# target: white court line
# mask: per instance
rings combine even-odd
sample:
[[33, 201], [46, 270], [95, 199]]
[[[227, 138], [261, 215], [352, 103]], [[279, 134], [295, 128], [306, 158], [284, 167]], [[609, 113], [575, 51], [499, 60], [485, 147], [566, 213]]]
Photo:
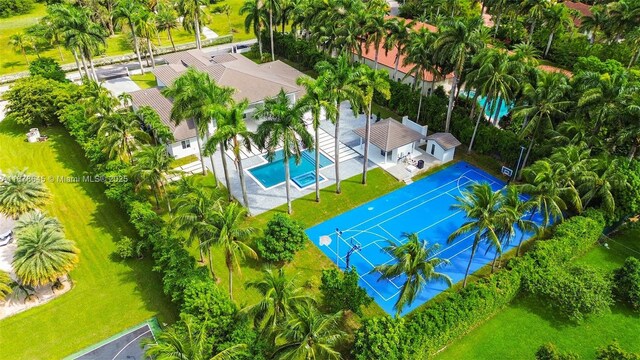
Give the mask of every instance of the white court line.
[[138, 336], [125, 345], [112, 359], [113, 360], [114, 360], [131, 344], [135, 341], [136, 341], [141, 337], [145, 335], [150, 332], [151, 332], [150, 328], [149, 330], [142, 334]]

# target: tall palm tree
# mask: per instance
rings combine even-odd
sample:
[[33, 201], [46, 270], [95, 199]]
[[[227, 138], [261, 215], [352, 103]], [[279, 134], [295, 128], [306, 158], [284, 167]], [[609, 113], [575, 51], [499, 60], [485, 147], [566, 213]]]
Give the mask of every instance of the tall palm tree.
[[276, 0], [264, 0], [264, 6], [268, 13], [270, 39], [271, 57], [272, 61], [275, 61], [274, 32], [273, 21], [274, 13], [278, 13], [280, 10], [281, 2]]
[[208, 344], [210, 344], [210, 339], [205, 328], [199, 325], [196, 318], [190, 315], [184, 315], [178, 325], [174, 325], [161, 332], [157, 337], [156, 341], [150, 341], [146, 344], [145, 356], [149, 358], [160, 360], [228, 360], [235, 359], [247, 349], [247, 344], [236, 344], [212, 356], [212, 350]]
[[411, 66], [410, 70], [406, 73], [405, 78], [412, 75], [414, 79], [413, 85], [414, 91], [420, 83], [419, 92], [419, 98], [418, 107], [416, 117], [416, 121], [420, 121], [422, 102], [423, 98], [422, 94], [425, 80], [427, 73], [431, 73], [432, 77], [431, 90], [433, 91], [436, 77], [439, 69], [434, 58], [433, 46], [435, 39], [435, 34], [424, 28], [422, 28], [416, 32], [412, 32], [409, 36], [404, 51], [406, 55], [403, 61], [403, 65], [407, 66]]
[[172, 31], [178, 28], [177, 16], [174, 10], [166, 4], [159, 5], [159, 10], [156, 19], [156, 26], [158, 31], [166, 31], [169, 39], [172, 45], [174, 51], [176, 51], [175, 44], [172, 35]]
[[341, 355], [335, 348], [339, 341], [343, 339], [345, 335], [339, 326], [339, 320], [342, 316], [341, 312], [334, 314], [322, 314], [311, 302], [306, 302], [294, 307], [292, 315], [280, 329], [276, 341], [278, 345], [273, 355], [273, 359], [308, 360], [332, 359], [336, 360], [341, 359]]
[[583, 108], [594, 113], [593, 128], [593, 136], [598, 136], [603, 125], [608, 122], [613, 122], [620, 114], [620, 110], [624, 107], [624, 103], [629, 93], [633, 93], [637, 91], [636, 87], [629, 83], [627, 75], [621, 73], [607, 74], [602, 74], [588, 71], [578, 75], [575, 80], [576, 86], [582, 93], [578, 100], [578, 107]]
[[312, 124], [315, 133], [314, 136], [315, 142], [314, 146], [315, 152], [315, 186], [316, 202], [320, 202], [320, 188], [319, 184], [320, 174], [320, 143], [319, 134], [321, 115], [324, 114], [325, 118], [335, 123], [337, 111], [336, 104], [331, 99], [322, 74], [316, 79], [309, 77], [301, 77], [297, 79], [297, 84], [305, 87], [305, 95], [299, 101], [303, 107], [311, 112], [312, 120]]
[[513, 225], [520, 231], [521, 235], [518, 244], [516, 255], [519, 256], [522, 243], [526, 234], [529, 233], [536, 232], [538, 228], [537, 223], [526, 216], [528, 214], [534, 210], [535, 203], [524, 199], [517, 186], [509, 185], [502, 201], [501, 206], [509, 210], [513, 215], [512, 220], [514, 221]]
[[544, 27], [550, 32], [545, 50], [543, 56], [546, 58], [551, 47], [555, 34], [559, 31], [563, 31], [569, 29], [573, 26], [573, 19], [569, 13], [569, 9], [564, 3], [556, 3], [546, 8], [544, 15]]
[[359, 84], [362, 90], [363, 97], [359, 102], [366, 106], [365, 114], [366, 118], [365, 131], [364, 154], [362, 178], [362, 184], [366, 184], [366, 177], [368, 168], [371, 119], [372, 113], [372, 108], [374, 93], [376, 92], [386, 99], [388, 100], [391, 95], [388, 74], [385, 70], [374, 70], [365, 65], [360, 65], [361, 78]]
[[595, 199], [599, 200], [602, 208], [609, 214], [613, 214], [615, 210], [615, 200], [611, 191], [614, 188], [622, 188], [630, 186], [620, 174], [619, 167], [620, 159], [610, 159], [604, 156], [596, 160], [594, 165], [590, 170], [582, 172], [579, 177], [577, 190], [582, 194], [581, 199], [584, 207], [586, 207]]
[[159, 208], [159, 197], [166, 197], [168, 211], [171, 212], [171, 204], [166, 190], [166, 186], [168, 182], [167, 176], [172, 173], [171, 164], [174, 159], [168, 153], [165, 146], [161, 145], [146, 146], [134, 154], [135, 160], [135, 164], [131, 167], [132, 176], [136, 184], [134, 189], [138, 191], [143, 187], [147, 187], [153, 192], [155, 199], [157, 208]]
[[381, 272], [380, 279], [392, 279], [402, 275], [406, 276], [406, 280], [401, 287], [399, 296], [394, 306], [397, 316], [401, 313], [405, 306], [410, 306], [415, 300], [418, 295], [427, 285], [431, 281], [436, 280], [446, 282], [450, 287], [452, 284], [450, 277], [443, 273], [437, 271], [442, 266], [448, 264], [447, 260], [438, 258], [434, 255], [439, 248], [439, 244], [429, 245], [427, 241], [419, 239], [417, 233], [406, 233], [402, 236], [408, 240], [404, 243], [399, 245], [394, 242], [389, 240], [387, 245], [383, 250], [395, 259], [395, 263], [391, 264], [377, 265], [371, 272]]
[[[249, 203], [245, 180], [241, 154], [241, 147], [243, 146], [249, 151], [251, 151], [253, 133], [247, 129], [244, 117], [244, 113], [249, 103], [245, 100], [237, 104], [233, 104], [230, 108], [221, 108], [216, 117], [216, 128], [214, 133], [208, 140], [205, 146], [205, 153], [211, 153], [216, 151], [216, 147], [220, 147], [223, 161], [226, 162], [226, 150], [229, 145], [234, 155], [240, 180], [244, 204], [248, 212], [250, 212]], [[225, 178], [229, 182], [229, 177], [226, 165], [224, 166]], [[231, 188], [228, 188], [229, 200], [233, 199], [232, 198]]]
[[0, 271], [0, 301], [4, 301], [13, 291], [12, 287], [11, 285], [13, 281], [8, 273], [4, 271]]
[[63, 233], [55, 229], [47, 228], [40, 224], [24, 229], [16, 234], [16, 239], [17, 247], [13, 257], [12, 266], [16, 275], [24, 285], [37, 286], [55, 281], [59, 284], [59, 278], [65, 275], [73, 269], [78, 262], [78, 257], [79, 251], [76, 247], [74, 242], [65, 238]]
[[602, 31], [607, 25], [610, 20], [606, 12], [602, 7], [598, 6], [594, 6], [590, 9], [592, 15], [582, 16], [579, 30], [589, 33], [590, 37], [590, 40], [592, 44], [596, 43], [597, 36], [598, 32]]
[[546, 0], [523, 0], [520, 5], [520, 9], [521, 13], [527, 17], [530, 24], [529, 31], [529, 36], [528, 43], [531, 43], [532, 39], [536, 26], [540, 20], [542, 20], [549, 6], [551, 6], [551, 2]]
[[[162, 90], [163, 94], [173, 100], [173, 104], [171, 112], [171, 118], [177, 125], [184, 121], [192, 120], [195, 124], [198, 149], [198, 154], [204, 174], [206, 174], [206, 168], [202, 152], [203, 148], [201, 143], [201, 139], [209, 135], [209, 124], [221, 107], [228, 105], [231, 101], [232, 90], [228, 88], [222, 88], [216, 84], [207, 73], [201, 72], [193, 68], [189, 68], [185, 73], [175, 80], [172, 85]], [[217, 181], [213, 157], [209, 156], [216, 185], [217, 187]]]
[[147, 46], [147, 51], [151, 60], [152, 68], [155, 69], [155, 61], [153, 53], [153, 47], [151, 39], [154, 37], [158, 36], [156, 21], [156, 15], [152, 12], [147, 10], [139, 12], [135, 20], [137, 24], [136, 25], [139, 32], [143, 39], [145, 39]]
[[230, 299], [233, 299], [233, 275], [234, 269], [240, 273], [241, 269], [239, 261], [247, 257], [257, 259], [257, 253], [247, 243], [252, 235], [257, 229], [244, 226], [244, 221], [247, 214], [247, 210], [234, 201], [225, 206], [220, 205], [214, 216], [213, 226], [215, 227], [214, 235], [211, 241], [222, 248], [225, 254], [225, 262], [228, 270], [229, 290]]
[[285, 177], [288, 214], [292, 213], [290, 193], [290, 159], [293, 158], [298, 165], [301, 160], [302, 152], [306, 149], [313, 149], [313, 137], [307, 130], [303, 118], [306, 110], [303, 103], [293, 103], [282, 89], [277, 96], [265, 99], [264, 105], [256, 111], [254, 116], [262, 121], [257, 130], [255, 136], [256, 142], [260, 148], [267, 150], [267, 157], [269, 161], [273, 160], [277, 149], [282, 146]]
[[284, 268], [275, 269], [268, 267], [264, 270], [263, 279], [246, 282], [245, 288], [257, 290], [262, 296], [261, 300], [256, 304], [247, 306], [241, 310], [241, 314], [248, 316], [253, 319], [254, 325], [266, 332], [275, 330], [278, 326], [283, 324], [289, 317], [295, 306], [305, 302], [313, 302], [312, 297], [301, 287], [296, 284], [295, 277], [287, 277], [284, 272]]
[[134, 44], [134, 50], [137, 56], [140, 68], [141, 74], [144, 74], [144, 70], [140, 52], [139, 42], [136, 29], [137, 18], [140, 12], [144, 11], [143, 6], [136, 0], [119, 0], [114, 10], [114, 15], [118, 20], [121, 19], [125, 20], [130, 29]]
[[141, 147], [142, 144], [149, 142], [150, 138], [148, 134], [142, 130], [140, 121], [133, 113], [126, 111], [120, 111], [113, 114], [106, 119], [99, 128], [98, 133], [103, 152], [111, 159], [119, 159], [125, 162], [129, 161], [132, 165], [134, 161], [133, 152]]
[[45, 213], [38, 210], [35, 210], [24, 214], [17, 220], [13, 229], [14, 233], [17, 233], [30, 227], [35, 225], [41, 226], [46, 229], [51, 229], [60, 231], [62, 230], [62, 226], [59, 221], [55, 218], [47, 216]]
[[358, 85], [360, 74], [353, 68], [349, 62], [347, 54], [343, 53], [337, 59], [335, 64], [324, 61], [320, 62], [316, 65], [316, 69], [320, 75], [324, 75], [322, 78], [325, 86], [332, 101], [336, 102], [335, 130], [334, 161], [336, 180], [336, 193], [340, 195], [341, 191], [340, 181], [341, 181], [339, 168], [340, 162], [339, 156], [340, 134], [340, 104], [344, 101], [349, 101], [355, 114], [360, 106], [359, 101], [363, 97], [361, 90]]
[[394, 70], [391, 78], [396, 79], [400, 63], [400, 59], [408, 42], [410, 33], [410, 23], [405, 19], [397, 17], [393, 17], [385, 22], [384, 27], [388, 34], [384, 40], [384, 48], [386, 53], [390, 50], [394, 48], [396, 49], [396, 56], [394, 62]]
[[204, 11], [202, 7], [208, 4], [205, 0], [178, 0], [178, 11], [183, 17], [183, 27], [188, 31], [193, 31], [195, 34], [196, 49], [201, 49], [202, 47], [200, 34], [204, 16], [205, 16]]
[[21, 51], [25, 59], [27, 65], [31, 64], [30, 63], [27, 56], [26, 52], [26, 48], [30, 46], [30, 39], [28, 35], [24, 33], [17, 33], [9, 36], [9, 45], [13, 46], [16, 51]]
[[262, 28], [265, 22], [265, 15], [263, 9], [264, 5], [263, 0], [245, 0], [242, 5], [239, 12], [240, 15], [246, 15], [244, 21], [245, 31], [247, 34], [252, 27], [254, 35], [256, 35], [258, 42], [260, 57], [262, 60], [263, 51], [263, 47], [261, 38]]
[[439, 33], [434, 45], [437, 56], [441, 62], [446, 62], [450, 63], [453, 69], [454, 75], [452, 86], [450, 93], [445, 128], [445, 132], [449, 132], [452, 113], [454, 105], [454, 100], [459, 81], [462, 75], [466, 58], [476, 53], [485, 44], [483, 40], [486, 34], [483, 28], [482, 19], [477, 18], [466, 23], [455, 19], [452, 23]]
[[5, 176], [0, 175], [0, 213], [15, 219], [19, 218], [21, 215], [35, 210], [44, 204], [49, 195], [48, 191], [45, 185], [37, 175], [29, 174], [24, 170], [15, 170], [10, 172]]
[[450, 243], [462, 235], [469, 234], [473, 234], [473, 239], [471, 247], [471, 253], [464, 277], [463, 287], [466, 287], [469, 271], [475, 254], [479, 245], [483, 242], [494, 248], [500, 253], [502, 252], [498, 230], [498, 224], [499, 207], [503, 194], [499, 191], [493, 191], [491, 187], [488, 183], [475, 183], [467, 190], [463, 191], [461, 196], [456, 197], [457, 203], [452, 206], [453, 209], [460, 210], [465, 214], [467, 221], [463, 224], [448, 237], [447, 242]]
[[379, 52], [388, 34], [388, 32], [385, 26], [385, 16], [389, 10], [389, 6], [386, 1], [380, 0], [369, 0], [366, 4], [363, 29], [365, 41], [365, 49], [368, 51], [371, 46], [374, 50], [374, 69], [378, 70], [378, 64]]

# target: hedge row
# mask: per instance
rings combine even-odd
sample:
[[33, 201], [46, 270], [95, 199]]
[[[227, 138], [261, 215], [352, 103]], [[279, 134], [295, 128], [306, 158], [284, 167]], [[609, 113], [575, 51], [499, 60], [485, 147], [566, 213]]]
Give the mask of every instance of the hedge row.
[[583, 216], [575, 216], [556, 226], [555, 234], [550, 240], [538, 241], [533, 249], [522, 257], [513, 259], [507, 265], [507, 269], [469, 285], [465, 289], [427, 307], [410, 314], [406, 319], [378, 318], [367, 319], [356, 333], [353, 355], [359, 360], [375, 358], [384, 358], [388, 360], [414, 358], [427, 358], [457, 338], [465, 334], [511, 302], [523, 289], [529, 275], [538, 269], [559, 264], [565, 264], [574, 258], [583, 254], [597, 242], [604, 228], [604, 220], [600, 214], [593, 212]]

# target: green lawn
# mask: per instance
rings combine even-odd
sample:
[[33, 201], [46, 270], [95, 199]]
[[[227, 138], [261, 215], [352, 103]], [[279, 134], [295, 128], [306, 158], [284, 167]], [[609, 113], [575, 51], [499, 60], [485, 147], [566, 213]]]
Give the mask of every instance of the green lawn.
[[[220, 36], [228, 35], [231, 31], [233, 35], [233, 42], [240, 41], [256, 38], [251, 28], [249, 33], [245, 32], [244, 21], [245, 16], [240, 16], [239, 11], [245, 0], [226, 0], [209, 7], [208, 14], [209, 12], [208, 18], [205, 25]], [[215, 13], [215, 8], [226, 5], [225, 4], [230, 6], [229, 18], [225, 13]]]
[[[152, 271], [152, 260], [148, 258], [123, 262], [112, 256], [116, 241], [124, 235], [134, 236], [134, 230], [128, 223], [127, 217], [118, 205], [105, 198], [103, 185], [93, 183], [72, 183], [48, 182], [47, 186], [52, 196], [45, 210], [60, 220], [68, 238], [76, 242], [81, 251], [79, 265], [71, 274], [76, 286], [71, 291], [45, 304], [0, 321], [0, 359], [59, 359], [153, 316], [158, 316], [160, 321], [170, 323], [175, 320], [176, 312], [169, 300], [163, 295], [160, 277]], [[3, 171], [26, 168], [31, 172], [47, 177], [91, 175], [81, 147], [60, 127], [41, 128], [41, 132], [49, 136], [49, 142], [29, 144], [24, 141], [27, 128], [6, 120], [0, 123], [0, 167]]]
[[[616, 338], [622, 347], [629, 351], [640, 352], [640, 342], [637, 337], [640, 332], [640, 315], [631, 313], [626, 307], [615, 306], [610, 314], [589, 318], [579, 325], [569, 324], [555, 317], [554, 313], [534, 299], [524, 298], [517, 300], [490, 320], [451, 345], [439, 355], [437, 359], [516, 359], [533, 358], [535, 352], [540, 345], [547, 342], [554, 342], [560, 350], [578, 353], [582, 359], [593, 359], [595, 355], [595, 348], [606, 345]], [[640, 257], [640, 230], [615, 235], [609, 243], [610, 250], [600, 245], [576, 262], [590, 265], [607, 272], [620, 267], [626, 257], [633, 255]]]
[[152, 88], [157, 86], [157, 83], [156, 78], [154, 74], [150, 72], [148, 72], [144, 74], [139, 74], [131, 75], [130, 77], [141, 89], [145, 89]]
[[[401, 187], [402, 183], [397, 181], [381, 169], [377, 168], [368, 172], [368, 182], [366, 186], [361, 184], [359, 175], [342, 181], [342, 194], [336, 194], [334, 185], [321, 190], [321, 203], [315, 203], [315, 193], [293, 201], [293, 211], [292, 218], [300, 221], [305, 228], [312, 226]], [[304, 249], [298, 253], [293, 261], [284, 267], [289, 274], [296, 274], [301, 284], [306, 286], [310, 292], [317, 294], [322, 269], [333, 267], [333, 263], [316, 247], [309, 241]], [[252, 304], [258, 301], [258, 292], [244, 289], [244, 284], [248, 281], [261, 278], [263, 264], [255, 261], [243, 262], [242, 273], [234, 275], [234, 297], [240, 305]], [[228, 272], [225, 266], [223, 252], [219, 249], [214, 250], [214, 270], [217, 276], [221, 280], [220, 285], [228, 291]], [[286, 213], [286, 204], [247, 220], [247, 225], [260, 229], [264, 228], [269, 219], [276, 213]], [[374, 302], [364, 313], [371, 315], [384, 315], [383, 311]], [[193, 254], [197, 257], [197, 251], [194, 247]]]

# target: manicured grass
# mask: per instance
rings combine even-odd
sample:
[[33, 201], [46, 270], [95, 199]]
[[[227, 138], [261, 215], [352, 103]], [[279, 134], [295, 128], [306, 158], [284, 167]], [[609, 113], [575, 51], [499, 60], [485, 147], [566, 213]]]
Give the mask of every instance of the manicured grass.
[[[239, 12], [245, 0], [226, 0], [217, 3], [208, 8], [209, 17], [205, 25], [220, 36], [228, 35], [232, 32], [234, 42], [247, 40], [255, 38], [255, 36], [252, 29], [249, 29], [249, 33], [245, 32], [244, 20], [247, 15], [240, 15]], [[215, 13], [216, 8], [217, 8], [228, 4], [230, 8], [229, 17], [224, 13]], [[274, 29], [280, 31], [281, 27], [274, 24]]]
[[171, 164], [171, 168], [176, 168], [199, 160], [197, 156], [193, 154], [182, 158], [173, 160]]
[[[293, 202], [293, 211], [292, 218], [300, 221], [305, 228], [312, 226], [401, 187], [402, 183], [397, 181], [381, 169], [377, 168], [368, 172], [368, 185], [362, 185], [360, 175], [342, 181], [342, 195], [335, 194], [335, 185], [321, 190], [321, 203], [315, 203], [315, 192]], [[319, 249], [309, 241], [304, 250], [300, 251], [292, 262], [285, 266], [287, 274], [295, 274], [301, 285], [307, 287], [312, 294], [318, 295], [321, 275], [321, 270], [335, 266]], [[264, 264], [259, 262], [249, 260], [242, 262], [242, 274], [234, 273], [234, 297], [240, 305], [252, 304], [258, 301], [260, 295], [253, 290], [248, 290], [243, 287], [245, 282], [261, 278]], [[222, 287], [228, 290], [228, 273], [221, 249], [214, 249], [214, 271], [219, 279]], [[247, 225], [259, 229], [263, 229], [268, 221], [276, 213], [286, 213], [286, 204], [257, 216], [247, 219]], [[369, 315], [381, 315], [385, 313], [374, 303], [364, 312]], [[193, 249], [193, 253], [197, 258], [197, 250]]]
[[144, 74], [139, 74], [131, 75], [130, 77], [141, 89], [145, 89], [152, 88], [157, 86], [157, 82], [156, 78], [154, 74], [150, 72], [148, 72]]
[[59, 359], [153, 316], [157, 316], [161, 322], [172, 323], [176, 317], [176, 310], [162, 292], [161, 278], [152, 270], [152, 259], [121, 261], [112, 255], [118, 240], [123, 236], [135, 236], [135, 232], [128, 222], [128, 218], [118, 204], [110, 201], [104, 196], [104, 187], [97, 183], [75, 183], [59, 181], [56, 177], [91, 175], [88, 164], [81, 149], [62, 127], [40, 128], [41, 132], [49, 136], [49, 142], [29, 144], [25, 142], [26, 127], [16, 125], [5, 119], [0, 125], [0, 169], [4, 170], [28, 168], [29, 172], [52, 179], [46, 184], [52, 195], [44, 210], [58, 218], [64, 226], [66, 236], [76, 242], [81, 251], [79, 265], [71, 274], [75, 284], [71, 291], [45, 304], [0, 321], [0, 359]]
[[[594, 359], [595, 349], [617, 339], [622, 347], [629, 351], [640, 352], [640, 343], [637, 338], [640, 333], [640, 316], [629, 311], [625, 306], [613, 306], [611, 313], [601, 316], [587, 318], [581, 325], [574, 325], [560, 319], [537, 299], [523, 298], [517, 300], [490, 320], [476, 329], [466, 336], [456, 341], [439, 355], [437, 359], [516, 359], [533, 358], [535, 351], [545, 342], [553, 342], [563, 351], [570, 351], [579, 354], [582, 359]], [[610, 250], [600, 245], [576, 262], [590, 265], [607, 272], [619, 267], [627, 256], [640, 256], [640, 230], [615, 235], [609, 243]]]

